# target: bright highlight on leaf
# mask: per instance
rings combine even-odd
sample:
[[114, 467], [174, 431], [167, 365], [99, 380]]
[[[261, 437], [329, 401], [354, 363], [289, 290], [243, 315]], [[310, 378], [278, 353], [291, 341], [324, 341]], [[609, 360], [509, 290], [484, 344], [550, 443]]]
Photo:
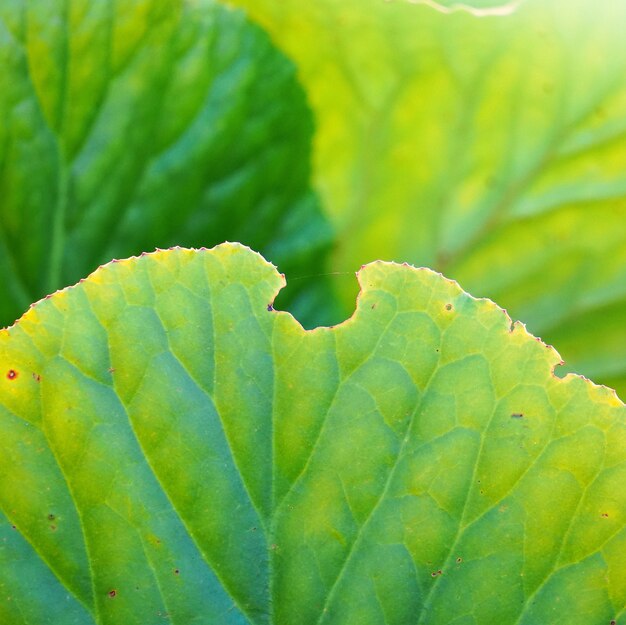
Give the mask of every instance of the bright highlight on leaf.
[[39, 303], [0, 337], [0, 623], [140, 625], [159, 622], [240, 624], [530, 624], [605, 625], [626, 619], [626, 409], [612, 392], [573, 375], [561, 380], [552, 375], [560, 357], [489, 301], [473, 299], [452, 282], [429, 270], [376, 262], [359, 271], [361, 290], [355, 315], [336, 327], [304, 331], [290, 314], [267, 309], [285, 281], [273, 266], [245, 247], [228, 243], [207, 251], [176, 249], [105, 265], [82, 283]]
[[[560, 351], [567, 365], [626, 394], [626, 111], [626, 48], [622, 26], [626, 23], [626, 2], [611, 0], [521, 0], [510, 14], [477, 17], [477, 11], [513, 4], [498, 1], [436, 2], [449, 9], [462, 3], [474, 9], [445, 14], [426, 3], [403, 0], [232, 0], [247, 9], [272, 36], [275, 42], [296, 62], [316, 118], [315, 181], [339, 234], [329, 271], [349, 271], [371, 258], [405, 261], [436, 268], [475, 294], [493, 299]], [[354, 295], [337, 285], [349, 310]]]

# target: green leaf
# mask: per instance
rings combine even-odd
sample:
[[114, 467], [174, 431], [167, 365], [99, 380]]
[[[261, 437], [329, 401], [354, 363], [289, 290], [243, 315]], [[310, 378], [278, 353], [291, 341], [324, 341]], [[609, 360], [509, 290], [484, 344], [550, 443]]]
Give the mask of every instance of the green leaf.
[[[339, 245], [328, 271], [348, 271], [369, 259], [402, 260], [435, 268], [456, 279], [473, 294], [494, 298], [536, 333], [555, 344], [573, 368], [626, 391], [626, 140], [626, 52], [622, 26], [626, 21], [626, 3], [589, 0], [526, 0], [507, 16], [477, 17], [465, 10], [446, 15], [423, 4], [361, 0], [302, 2], [295, 0], [235, 0], [248, 9], [297, 64], [317, 119], [315, 181], [339, 230]], [[339, 282], [347, 311], [354, 295]]]
[[297, 273], [328, 243], [329, 228], [309, 187], [311, 116], [291, 63], [273, 47], [264, 33], [237, 11], [218, 6], [210, 0], [46, 1], [11, 0], [0, 5], [0, 268], [4, 278], [0, 298], [0, 324], [10, 323], [33, 301], [88, 274], [102, 262], [176, 244], [203, 246], [234, 238], [255, 246]]
[[376, 262], [359, 271], [361, 292], [355, 314], [340, 326], [305, 331], [291, 315], [268, 307], [285, 280], [274, 267], [245, 247], [226, 243], [210, 251], [171, 250], [106, 265], [84, 281], [37, 304], [0, 338], [0, 614], [6, 623], [137, 625], [168, 619], [170, 623], [391, 624], [605, 625], [626, 618], [626, 409], [612, 392], [571, 374], [560, 380], [552, 372], [560, 357], [490, 301], [474, 299], [449, 280], [429, 270]]
[[524, 0], [471, 0], [468, 2], [456, 0], [387, 0], [388, 2], [397, 1], [401, 1], [408, 2], [412, 4], [422, 4], [446, 14], [457, 12], [466, 12], [477, 17], [497, 16], [508, 15], [515, 11], [519, 4]]

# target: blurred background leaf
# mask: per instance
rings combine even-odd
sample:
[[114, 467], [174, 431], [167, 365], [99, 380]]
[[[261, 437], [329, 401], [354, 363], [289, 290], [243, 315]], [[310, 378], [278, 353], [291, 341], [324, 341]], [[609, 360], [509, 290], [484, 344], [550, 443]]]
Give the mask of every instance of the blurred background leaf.
[[[424, 4], [401, 1], [357, 0], [302, 2], [298, 0], [236, 0], [236, 4], [246, 7], [296, 63], [316, 116], [315, 184], [339, 233], [334, 255], [326, 271], [350, 271], [373, 259], [406, 261], [437, 268], [477, 296], [489, 296], [557, 348], [572, 369], [626, 392], [626, 79], [626, 45], [622, 29], [626, 21], [626, 3], [607, 0], [527, 0], [510, 7], [509, 15], [477, 17], [466, 10], [444, 13]], [[352, 310], [356, 286], [352, 281], [336, 279], [336, 287], [344, 303], [344, 316]]]
[[0, 326], [13, 322], [33, 301], [88, 274], [104, 261], [170, 245], [209, 246], [227, 239], [241, 241], [257, 248], [290, 274], [311, 273], [332, 232], [309, 185], [312, 118], [291, 62], [275, 49], [264, 32], [238, 12], [207, 0], [135, 0], [121, 3], [54, 0], [42, 3], [13, 0], [0, 5], [0, 252], [0, 267], [3, 277], [0, 299]]
[[[261, 251], [288, 275], [289, 285], [276, 304], [289, 309], [308, 327], [339, 322], [352, 312], [356, 286], [353, 270], [374, 259], [405, 261], [438, 269], [476, 295], [492, 298], [561, 352], [570, 368], [626, 393], [626, 68], [626, 47], [621, 30], [626, 20], [626, 3], [584, 0], [473, 0], [468, 2], [421, 0], [318, 0], [237, 0], [295, 63], [306, 95], [296, 81], [294, 66], [244, 16], [210, 0], [137, 0], [122, 4], [56, 0], [44, 4], [13, 0], [0, 6], [0, 266], [4, 277], [0, 301], [0, 325], [11, 323], [33, 300], [83, 277], [104, 261], [170, 245], [208, 246], [224, 240], [239, 240]], [[323, 207], [310, 187], [310, 152], [313, 123], [306, 101], [308, 97], [315, 119], [313, 183]], [[325, 255], [335, 231], [333, 256]]]

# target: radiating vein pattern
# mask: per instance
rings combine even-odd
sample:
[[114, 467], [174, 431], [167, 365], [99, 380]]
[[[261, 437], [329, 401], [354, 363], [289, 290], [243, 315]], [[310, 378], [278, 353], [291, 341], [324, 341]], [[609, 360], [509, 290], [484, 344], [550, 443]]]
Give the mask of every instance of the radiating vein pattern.
[[573, 375], [559, 380], [552, 372], [560, 357], [489, 300], [475, 300], [450, 281], [429, 270], [378, 262], [359, 271], [361, 291], [353, 317], [338, 326], [305, 331], [292, 316], [269, 307], [284, 280], [274, 267], [243, 245], [225, 244], [211, 250], [174, 249], [109, 264], [78, 285], [38, 303], [12, 329], [0, 332], [0, 618], [11, 625], [142, 625], [163, 620], [176, 624], [462, 625], [620, 624], [626, 603], [626, 409], [612, 392]]

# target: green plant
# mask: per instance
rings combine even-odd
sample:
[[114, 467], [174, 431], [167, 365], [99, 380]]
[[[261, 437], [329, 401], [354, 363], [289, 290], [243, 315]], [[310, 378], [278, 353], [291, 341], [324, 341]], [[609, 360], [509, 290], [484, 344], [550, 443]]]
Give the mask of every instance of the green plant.
[[[1, 611], [3, 623], [42, 623], [54, 605], [56, 623], [152, 623], [161, 616], [175, 623], [533, 623], [604, 624], [623, 616], [626, 599], [626, 498], [626, 410], [613, 393], [574, 375], [559, 380], [551, 373], [560, 358], [489, 301], [472, 298], [433, 271], [383, 263], [370, 264], [359, 273], [362, 290], [354, 317], [337, 327], [305, 331], [290, 314], [273, 311], [270, 304], [284, 281], [272, 266], [242, 246], [226, 244], [210, 251], [175, 250], [106, 265], [81, 284], [38, 304], [2, 339], [0, 397], [3, 448], [0, 505], [6, 516], [2, 526]], [[13, 562], [26, 568], [16, 576]]]
[[[626, 143], [626, 50], [621, 26], [626, 22], [626, 3], [607, 0], [526, 0], [509, 4], [509, 14], [478, 17], [465, 10], [448, 15], [419, 2], [366, 0], [318, 0], [234, 0], [247, 8], [296, 62], [317, 121], [313, 178], [339, 234], [327, 271], [350, 271], [375, 257], [432, 267], [455, 279], [472, 294], [492, 298], [559, 350], [570, 368], [626, 393]], [[351, 310], [354, 294], [349, 289], [343, 295], [345, 316]]]
[[231, 238], [254, 246], [294, 273], [311, 272], [332, 233], [309, 186], [309, 150], [312, 122], [292, 66], [270, 43], [266, 35], [238, 13], [210, 1], [87, 2], [73, 0], [41, 3], [9, 2], [0, 7], [0, 185], [0, 268], [4, 277], [0, 311], [0, 324], [11, 324], [32, 302], [87, 275], [103, 262], [177, 244], [193, 246], [212, 245]]
[[241, 13], [211, 0], [57, 1], [36, 4], [15, 0], [0, 5], [0, 209], [1, 322], [9, 324], [34, 300], [78, 280], [107, 260], [174, 245], [208, 246], [228, 238], [250, 243], [295, 279], [285, 303], [307, 327], [333, 322], [338, 325], [306, 330], [274, 300], [286, 280], [260, 256], [239, 243], [198, 250], [176, 248], [105, 264], [81, 283], [43, 299], [0, 335], [0, 623], [12, 625], [191, 623], [486, 625], [619, 625], [626, 617], [626, 426], [624, 406], [614, 392], [575, 375], [554, 376], [560, 356], [489, 300], [477, 300], [434, 271], [379, 261], [361, 268], [356, 312], [350, 286], [319, 273], [341, 273], [375, 257], [431, 265], [503, 304], [583, 370], [624, 390], [626, 277], [623, 155], [626, 123], [622, 5], [588, 1], [435, 3], [239, 0], [294, 62], [305, 91], [297, 84], [292, 63]]

